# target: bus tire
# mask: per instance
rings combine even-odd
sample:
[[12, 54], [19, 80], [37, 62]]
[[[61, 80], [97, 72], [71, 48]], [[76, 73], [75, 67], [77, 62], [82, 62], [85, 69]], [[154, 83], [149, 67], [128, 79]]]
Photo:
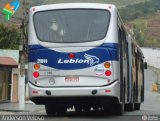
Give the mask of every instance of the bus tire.
[[60, 116], [61, 116], [65, 115], [67, 111], [67, 107], [63, 106], [60, 106], [57, 111], [57, 115]]
[[116, 104], [115, 107], [116, 105], [115, 110], [116, 115], [119, 115], [120, 116], [124, 114], [125, 104], [125, 90], [123, 88], [123, 90], [122, 94], [123, 92], [122, 96], [122, 100], [121, 104]]
[[46, 114], [49, 115], [55, 115], [57, 113], [55, 109], [50, 105], [45, 105]]
[[140, 110], [141, 103], [135, 103], [135, 110]]
[[87, 112], [85, 113], [90, 112], [91, 107], [90, 106], [86, 106], [84, 107], [83, 108], [83, 112]]
[[82, 112], [83, 108], [82, 107], [77, 105], [78, 106], [74, 106], [75, 108], [75, 112]]
[[132, 111], [130, 112], [134, 111], [135, 107], [135, 103], [134, 102], [130, 102], [132, 103], [126, 104], [126, 111]]
[[115, 107], [115, 111], [116, 115], [120, 115], [119, 116], [123, 115], [124, 111], [124, 103], [120, 104], [116, 104]]
[[135, 93], [133, 89], [132, 93], [132, 97], [130, 98], [132, 98], [130, 103], [128, 104], [126, 104], [126, 110], [129, 111], [134, 111], [135, 107], [135, 100], [134, 102], [135, 98]]

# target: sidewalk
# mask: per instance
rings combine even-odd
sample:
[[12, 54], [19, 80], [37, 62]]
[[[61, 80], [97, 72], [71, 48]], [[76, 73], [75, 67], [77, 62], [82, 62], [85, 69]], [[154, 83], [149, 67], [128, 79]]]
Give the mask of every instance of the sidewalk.
[[0, 111], [8, 111], [13, 112], [11, 111], [16, 112], [36, 112], [37, 111], [44, 110], [45, 106], [44, 108], [44, 105], [36, 105], [32, 102], [30, 101], [26, 101], [28, 102], [25, 102], [24, 110], [22, 110], [19, 108], [19, 104], [17, 103], [13, 103], [9, 102], [5, 103], [0, 103]]

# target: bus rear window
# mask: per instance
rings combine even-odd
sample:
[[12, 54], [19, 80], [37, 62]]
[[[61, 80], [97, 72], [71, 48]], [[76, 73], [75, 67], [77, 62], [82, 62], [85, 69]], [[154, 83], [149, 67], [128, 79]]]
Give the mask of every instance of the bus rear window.
[[108, 28], [110, 18], [110, 14], [109, 11], [105, 10], [89, 9], [67, 9], [63, 10], [53, 10], [49, 11], [37, 12], [34, 16], [34, 24], [37, 36], [39, 40], [44, 42], [61, 43], [77, 43], [95, 41], [103, 39], [106, 36]]

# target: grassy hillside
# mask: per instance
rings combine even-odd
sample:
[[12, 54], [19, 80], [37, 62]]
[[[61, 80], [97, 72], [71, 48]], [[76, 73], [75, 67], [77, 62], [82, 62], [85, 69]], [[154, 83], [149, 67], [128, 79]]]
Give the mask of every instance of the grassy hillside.
[[[29, 6], [34, 6], [38, 5], [49, 4], [67, 2], [93, 2], [113, 4], [117, 5], [120, 9], [120, 13], [122, 17], [122, 18], [125, 22], [125, 24], [129, 26], [130, 30], [133, 30], [134, 34], [135, 37], [140, 46], [153, 47], [160, 47], [160, 0], [27, 0], [25, 1], [29, 2]], [[13, 16], [9, 23], [4, 20], [4, 16], [1, 14], [0, 15], [0, 24], [3, 23], [4, 23], [8, 26], [9, 24], [10, 26], [15, 25], [17, 26], [22, 21], [13, 18]], [[1, 12], [2, 14], [2, 9], [6, 2], [10, 2], [12, 0], [0, 0], [0, 9], [1, 7], [0, 14]], [[15, 17], [22, 17], [22, 6], [21, 6], [14, 16]], [[21, 2], [24, 0], [20, 0]]]
[[105, 3], [114, 4], [118, 6], [118, 7], [127, 6], [125, 5], [135, 4], [140, 2], [144, 2], [146, 0], [43, 0], [43, 4], [57, 3], [66, 2], [93, 2], [98, 3], [96, 2], [101, 3]]
[[[119, 7], [130, 5], [132, 5], [140, 2], [144, 2], [146, 0], [27, 0], [25, 1], [29, 2], [29, 6], [33, 6], [47, 4], [59, 3], [66, 2], [64, 3], [69, 2], [92, 2], [105, 3], [114, 4], [118, 6]], [[4, 15], [1, 14], [2, 13], [2, 9], [7, 2], [9, 3], [13, 0], [0, 0], [0, 19], [0, 23], [6, 23], [6, 21], [4, 19]], [[22, 13], [23, 9], [22, 10], [22, 5], [21, 5], [19, 9], [15, 14], [14, 17], [22, 17]], [[7, 22], [7, 26], [8, 24], [12, 24], [16, 23], [16, 25], [20, 23], [20, 21], [18, 20], [13, 19], [13, 17], [12, 17], [10, 22]], [[21, 4], [22, 4], [23, 0], [20, 0]]]
[[140, 45], [146, 47], [156, 47], [160, 48], [160, 12], [157, 12], [151, 15], [147, 15], [149, 16], [139, 18], [129, 22], [128, 25], [131, 26], [131, 27], [135, 34], [136, 39], [139, 44]]
[[128, 22], [129, 29], [130, 27], [131, 29], [129, 30], [133, 30], [134, 34], [135, 37], [140, 46], [153, 47], [160, 47], [160, 0], [152, 0], [146, 2], [133, 5], [129, 5], [121, 9], [120, 8], [120, 13], [122, 17], [126, 24], [126, 26]]

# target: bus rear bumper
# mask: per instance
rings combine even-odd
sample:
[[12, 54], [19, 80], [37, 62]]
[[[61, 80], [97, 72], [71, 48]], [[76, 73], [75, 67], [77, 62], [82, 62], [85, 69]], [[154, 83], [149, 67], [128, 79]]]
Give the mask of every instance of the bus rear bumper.
[[44, 88], [38, 87], [29, 83], [29, 97], [31, 100], [33, 99], [50, 98], [48, 99], [55, 98], [68, 98], [73, 97], [71, 98], [78, 97], [112, 97], [117, 98], [120, 103], [120, 85], [119, 81], [115, 81], [115, 82], [108, 86], [100, 87], [64, 87], [48, 88]]

